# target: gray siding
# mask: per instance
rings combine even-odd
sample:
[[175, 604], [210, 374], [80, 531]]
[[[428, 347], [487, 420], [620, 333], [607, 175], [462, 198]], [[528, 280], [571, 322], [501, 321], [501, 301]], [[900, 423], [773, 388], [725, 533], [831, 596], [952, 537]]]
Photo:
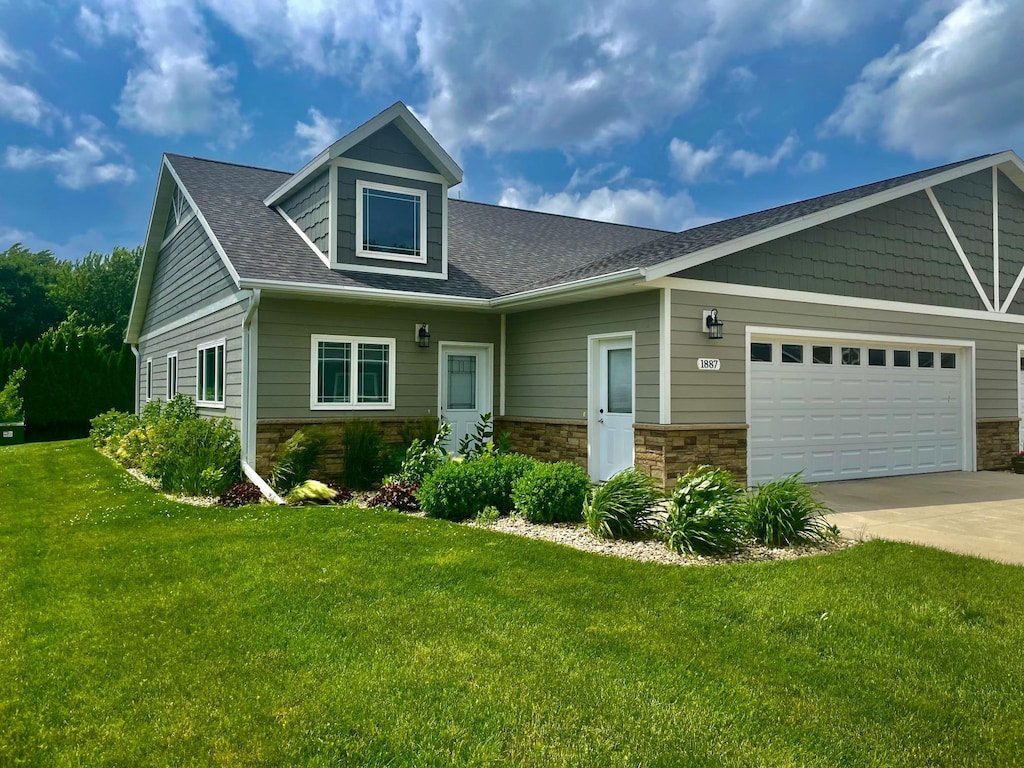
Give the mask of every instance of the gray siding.
[[282, 203], [281, 207], [323, 253], [328, 256], [330, 219], [329, 204], [329, 175], [326, 171], [304, 185]]
[[146, 313], [143, 333], [194, 311], [211, 302], [232, 294], [235, 289], [234, 282], [196, 217], [192, 217], [160, 251]]
[[197, 348], [199, 344], [225, 338], [225, 408], [200, 408], [200, 414], [209, 417], [229, 416], [240, 430], [241, 405], [242, 325], [247, 304], [244, 300], [236, 304], [158, 336], [141, 340], [139, 347], [141, 366], [139, 394], [141, 407], [145, 403], [146, 383], [146, 358], [153, 357], [154, 399], [166, 400], [167, 382], [167, 353], [178, 352], [178, 392], [196, 398]]
[[558, 419], [586, 419], [588, 406], [587, 379], [588, 335], [635, 331], [636, 399], [636, 422], [641, 423], [659, 423], [659, 290], [507, 315], [506, 331], [506, 415]]
[[[885, 311], [726, 295], [700, 294], [674, 289], [672, 296], [672, 393], [673, 423], [690, 424], [719, 423], [745, 423], [745, 373], [746, 365], [745, 332], [747, 325], [913, 337], [976, 341], [976, 397], [978, 418], [1017, 418], [1017, 343], [1024, 337], [1021, 326], [1010, 323]], [[700, 326], [702, 310], [717, 307], [725, 324], [723, 340], [709, 341]], [[719, 358], [723, 368], [716, 372], [698, 372], [696, 360], [701, 357]]]
[[[383, 270], [398, 269], [437, 273], [442, 272], [442, 224], [443, 220], [442, 195], [442, 186], [438, 184], [342, 168], [338, 169], [338, 238], [337, 259], [340, 264], [357, 264], [376, 267]], [[419, 264], [393, 260], [356, 257], [356, 180], [361, 180], [426, 191], [427, 195], [427, 264]]]
[[391, 123], [347, 151], [343, 156], [353, 159], [422, 171], [436, 173], [437, 170], [395, 125]]
[[921, 192], [736, 253], [680, 273], [679, 277], [894, 301], [983, 310], [983, 305], [925, 193]]
[[[259, 308], [257, 418], [262, 419], [286, 419], [309, 418], [322, 420], [436, 416], [438, 400], [438, 341], [453, 341], [489, 343], [494, 344], [493, 403], [498, 404], [498, 372], [500, 321], [498, 315], [440, 310], [426, 307], [393, 307], [279, 299], [264, 297]], [[310, 410], [311, 338], [312, 334], [331, 334], [396, 338], [396, 389], [394, 410]], [[413, 339], [416, 323], [429, 323], [431, 337], [430, 348], [420, 348]]]
[[[999, 200], [1000, 282], [1001, 294], [1003, 301], [1024, 266], [1024, 194], [1004, 175], [1000, 172], [998, 190]], [[1008, 310], [1011, 312], [1024, 314], [1024, 295], [1020, 291]]]
[[992, 196], [991, 171], [985, 170], [933, 188], [934, 193], [987, 295], [991, 298], [993, 294], [993, 265]]

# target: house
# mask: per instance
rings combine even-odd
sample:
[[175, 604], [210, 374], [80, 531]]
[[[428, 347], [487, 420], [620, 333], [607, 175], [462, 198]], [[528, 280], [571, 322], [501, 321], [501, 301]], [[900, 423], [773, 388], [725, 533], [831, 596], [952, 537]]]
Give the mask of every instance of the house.
[[591, 221], [452, 199], [463, 172], [403, 104], [397, 103], [327, 148], [295, 174], [168, 154], [162, 160], [126, 341], [138, 352], [138, 403], [183, 392], [195, 397], [202, 415], [229, 415], [241, 432], [245, 473], [254, 479], [268, 471], [276, 447], [305, 423], [324, 423], [337, 432], [351, 418], [373, 418], [393, 438], [406, 423], [441, 416], [460, 434], [489, 411], [517, 449], [540, 457], [576, 460], [599, 480], [634, 462], [666, 483], [695, 462], [723, 465], [752, 483], [801, 471], [809, 481], [1004, 467], [1019, 444], [1024, 338], [1024, 164], [1013, 151], [987, 155], [675, 233]]

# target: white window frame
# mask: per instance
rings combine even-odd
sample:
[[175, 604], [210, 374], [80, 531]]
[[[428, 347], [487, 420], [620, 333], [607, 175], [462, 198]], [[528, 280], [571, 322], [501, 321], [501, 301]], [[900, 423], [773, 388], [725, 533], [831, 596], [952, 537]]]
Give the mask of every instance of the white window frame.
[[177, 352], [172, 352], [167, 354], [167, 401], [171, 399], [177, 394], [178, 382], [178, 356]]
[[153, 387], [153, 361], [152, 357], [146, 358], [146, 383], [145, 398], [146, 402], [152, 401]]
[[[356, 180], [356, 257], [365, 259], [399, 261], [401, 262], [427, 264], [427, 191], [423, 189], [409, 188], [361, 180]], [[419, 212], [420, 221], [419, 256], [389, 253], [364, 249], [363, 214], [363, 189], [377, 190], [402, 194], [418, 197], [420, 201]]]
[[[397, 361], [396, 356], [396, 338], [347, 336], [312, 334], [311, 339], [310, 387], [310, 410], [394, 410], [396, 398], [395, 390]], [[318, 401], [319, 377], [319, 342], [346, 343], [351, 345], [349, 380], [350, 403], [324, 403]], [[384, 345], [388, 346], [388, 401], [379, 403], [358, 403], [358, 347], [359, 343]]]
[[[226, 363], [226, 340], [223, 338], [197, 345], [196, 365], [196, 406], [225, 409], [225, 391], [226, 377], [225, 373]], [[203, 354], [206, 350], [222, 347], [221, 365], [218, 370], [215, 364], [215, 379], [220, 379], [220, 399], [210, 400], [201, 399], [205, 388], [203, 378], [205, 370], [203, 366]], [[216, 396], [217, 392], [216, 384], [214, 390]], [[216, 361], [216, 350], [214, 353]]]

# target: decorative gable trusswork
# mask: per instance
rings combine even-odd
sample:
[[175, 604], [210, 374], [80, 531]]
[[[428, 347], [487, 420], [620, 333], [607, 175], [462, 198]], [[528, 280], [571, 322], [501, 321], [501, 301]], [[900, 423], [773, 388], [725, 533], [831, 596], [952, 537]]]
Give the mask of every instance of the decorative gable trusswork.
[[193, 218], [195, 214], [191, 206], [179, 187], [175, 187], [172, 197], [170, 210], [165, 228], [163, 239], [165, 241], [179, 230], [185, 224]]

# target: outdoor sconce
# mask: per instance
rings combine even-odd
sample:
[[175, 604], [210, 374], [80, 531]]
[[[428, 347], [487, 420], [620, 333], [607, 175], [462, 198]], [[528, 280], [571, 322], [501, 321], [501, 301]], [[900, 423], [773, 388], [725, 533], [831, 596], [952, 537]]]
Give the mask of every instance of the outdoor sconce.
[[724, 324], [718, 317], [718, 309], [712, 309], [709, 311], [705, 309], [705, 328], [707, 332], [708, 339], [722, 339]]
[[425, 323], [421, 323], [416, 325], [415, 339], [419, 347], [424, 348], [429, 348], [430, 340], [429, 326]]

